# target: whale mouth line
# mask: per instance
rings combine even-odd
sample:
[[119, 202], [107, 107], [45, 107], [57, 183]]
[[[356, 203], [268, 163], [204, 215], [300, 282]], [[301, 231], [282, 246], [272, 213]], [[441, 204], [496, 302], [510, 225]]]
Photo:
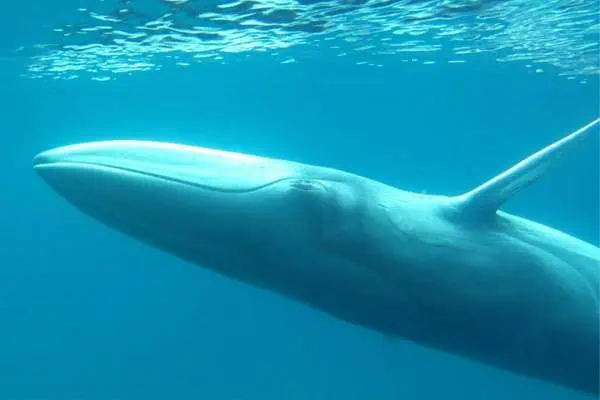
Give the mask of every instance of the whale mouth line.
[[227, 189], [214, 187], [216, 186], [206, 185], [196, 182], [156, 173], [138, 170], [138, 169], [119, 166], [96, 162], [66, 161], [59, 161], [55, 162], [34, 162], [34, 169], [38, 171], [45, 168], [64, 167], [70, 168], [95, 169], [109, 171], [118, 171], [156, 179], [168, 182], [175, 183], [210, 191], [225, 193], [236, 193], [241, 194], [254, 192], [286, 180], [291, 179], [291, 177], [286, 177], [274, 180], [261, 185], [249, 188]]

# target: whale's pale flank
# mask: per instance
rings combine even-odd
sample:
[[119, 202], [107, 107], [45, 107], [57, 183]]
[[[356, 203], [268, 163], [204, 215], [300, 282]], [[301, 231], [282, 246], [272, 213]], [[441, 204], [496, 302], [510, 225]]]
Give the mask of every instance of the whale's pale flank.
[[552, 228], [498, 210], [506, 201], [543, 175], [554, 162], [598, 130], [599, 118], [529, 157], [494, 178], [460, 196], [426, 195], [404, 191], [348, 172], [289, 161], [177, 144], [148, 141], [105, 141], [76, 144], [45, 151], [34, 157], [34, 169], [53, 189], [79, 209], [108, 226], [159, 249], [223, 275], [271, 291], [357, 325], [520, 374], [593, 395], [599, 395], [599, 362], [600, 248]]

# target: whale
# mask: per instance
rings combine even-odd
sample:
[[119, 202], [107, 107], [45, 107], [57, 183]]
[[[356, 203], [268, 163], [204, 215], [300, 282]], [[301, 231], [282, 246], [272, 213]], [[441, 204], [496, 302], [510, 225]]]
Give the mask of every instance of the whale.
[[181, 261], [296, 302], [348, 324], [537, 381], [592, 396], [599, 395], [600, 247], [557, 229], [501, 210], [506, 202], [544, 176], [565, 156], [572, 153], [598, 131], [599, 117], [536, 152], [478, 186], [451, 194], [426, 194], [407, 191], [352, 172], [300, 162], [186, 144], [145, 140], [108, 140], [74, 143], [42, 151], [33, 158], [33, 167], [45, 187], [104, 228], [141, 242]]

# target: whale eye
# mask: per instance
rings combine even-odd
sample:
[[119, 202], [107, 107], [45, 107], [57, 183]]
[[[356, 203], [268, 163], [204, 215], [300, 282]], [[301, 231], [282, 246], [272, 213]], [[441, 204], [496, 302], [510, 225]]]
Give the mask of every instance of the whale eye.
[[[312, 244], [319, 246], [342, 246], [344, 242], [352, 233], [352, 229], [359, 224], [362, 211], [357, 208], [357, 202], [356, 189], [349, 184], [325, 179], [294, 178], [287, 181], [282, 198], [282, 208], [288, 210], [283, 215], [294, 223], [281, 224], [288, 234], [304, 235], [304, 240], [310, 240]], [[355, 218], [358, 214], [359, 218]]]
[[300, 179], [302, 180], [297, 180], [293, 181], [290, 185], [292, 188], [301, 190], [306, 191], [310, 191], [323, 190], [324, 188], [322, 184], [316, 181], [305, 179]]
[[307, 178], [290, 179], [286, 185], [286, 198], [298, 207], [300, 207], [305, 213], [310, 214], [321, 213], [327, 205], [327, 201], [330, 197], [330, 193], [328, 189], [328, 185], [320, 180]]

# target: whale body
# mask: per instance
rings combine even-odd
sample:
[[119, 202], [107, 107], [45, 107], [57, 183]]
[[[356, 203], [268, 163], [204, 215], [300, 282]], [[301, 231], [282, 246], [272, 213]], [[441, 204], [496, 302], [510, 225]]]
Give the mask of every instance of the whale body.
[[542, 176], [553, 163], [598, 128], [598, 118], [472, 190], [459, 195], [427, 195], [405, 191], [359, 175], [335, 169], [227, 151], [163, 142], [122, 140], [81, 143], [44, 151], [34, 158], [34, 169], [53, 189], [80, 210], [108, 226], [149, 245], [230, 278], [273, 292], [350, 323], [519, 374], [597, 396], [599, 392], [599, 364], [600, 248], [558, 230], [499, 210], [513, 195]]

